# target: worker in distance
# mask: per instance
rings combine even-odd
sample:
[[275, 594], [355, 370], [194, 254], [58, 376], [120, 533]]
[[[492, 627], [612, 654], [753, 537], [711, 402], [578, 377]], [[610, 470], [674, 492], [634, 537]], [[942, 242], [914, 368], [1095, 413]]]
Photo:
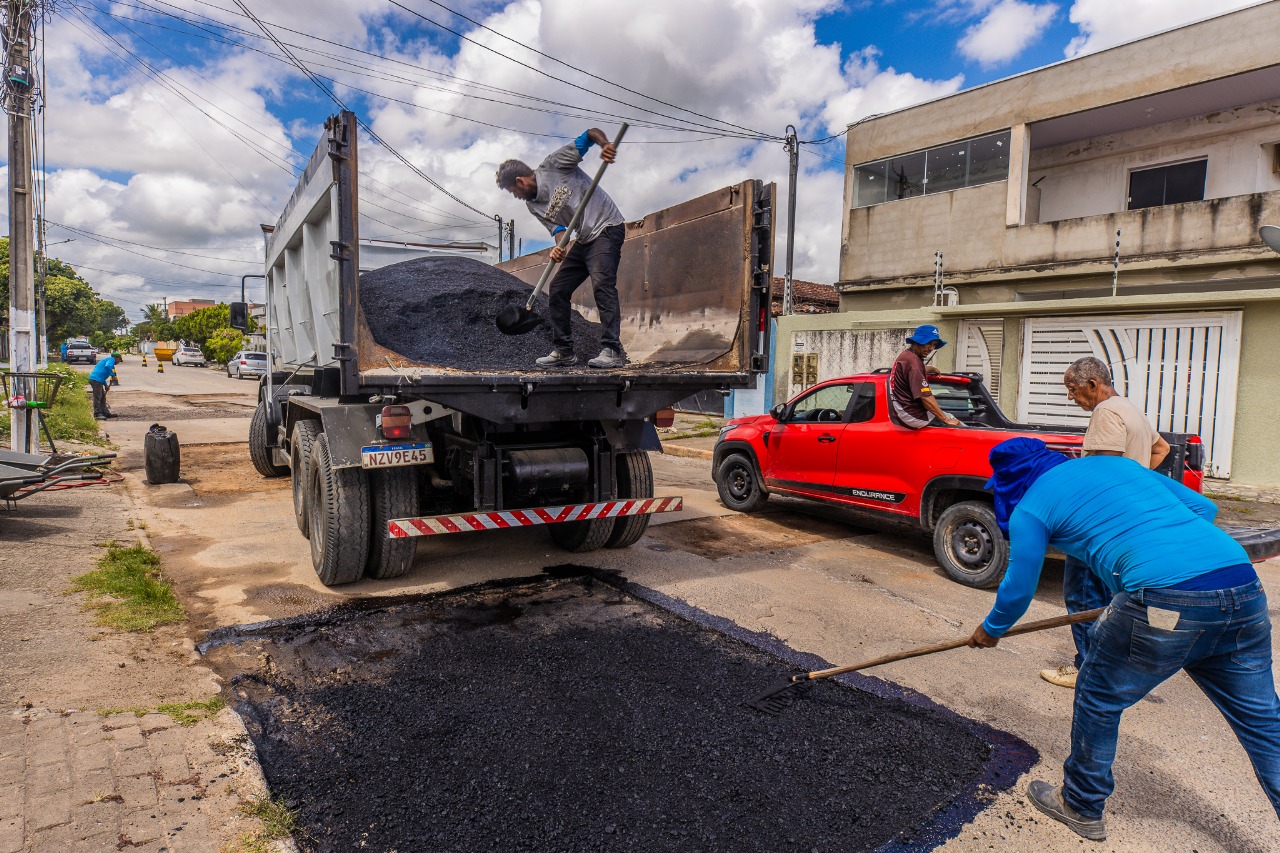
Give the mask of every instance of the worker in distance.
[[940, 374], [939, 368], [926, 364], [926, 360], [933, 352], [947, 345], [936, 326], [929, 324], [919, 325], [905, 340], [909, 346], [900, 353], [893, 366], [890, 379], [891, 401], [894, 413], [902, 424], [912, 429], [920, 429], [930, 425], [934, 417], [950, 427], [959, 427], [963, 424], [955, 417], [943, 411], [933, 394], [926, 377]]
[[1070, 755], [1064, 765], [1062, 786], [1032, 781], [1027, 796], [1035, 807], [1090, 841], [1106, 839], [1103, 809], [1114, 788], [1113, 766], [1121, 714], [1178, 671], [1183, 669], [1226, 719], [1248, 755], [1261, 786], [1280, 817], [1280, 702], [1273, 679], [1271, 623], [1265, 591], [1242, 546], [1212, 523], [1218, 508], [1202, 495], [1125, 457], [1099, 455], [1070, 460], [1038, 440], [1018, 437], [997, 444], [989, 453], [993, 476], [986, 486], [993, 490], [997, 521], [1010, 539], [1009, 564], [992, 609], [967, 642], [973, 648], [991, 648], [1024, 615], [1035, 593], [1048, 546], [1085, 562], [1113, 597], [1091, 629], [1089, 647], [1076, 679]]
[[[616, 282], [625, 230], [624, 218], [611, 198], [598, 185], [583, 211], [576, 240], [569, 248], [553, 247], [550, 258], [561, 265], [549, 284], [549, 316], [555, 350], [535, 362], [542, 368], [570, 367], [576, 364], [571, 325], [573, 293], [590, 277], [602, 328], [600, 354], [586, 363], [595, 369], [622, 367], [628, 362], [620, 341], [620, 308]], [[526, 202], [527, 209], [541, 222], [555, 239], [566, 229], [592, 181], [578, 166], [593, 144], [601, 146], [601, 159], [608, 163], [615, 162], [616, 148], [599, 128], [591, 128], [571, 142], [548, 155], [535, 171], [522, 161], [511, 159], [500, 164], [495, 178], [499, 188]]]

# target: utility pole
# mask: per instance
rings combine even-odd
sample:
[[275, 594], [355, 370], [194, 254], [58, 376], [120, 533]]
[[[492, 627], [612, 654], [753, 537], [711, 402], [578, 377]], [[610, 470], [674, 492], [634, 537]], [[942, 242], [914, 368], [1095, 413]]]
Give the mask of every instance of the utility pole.
[[503, 218], [499, 215], [494, 215], [497, 225], [497, 236], [498, 234], [497, 244], [498, 262], [502, 262], [503, 248], [505, 237], [505, 227]]
[[516, 258], [516, 243], [514, 219], [508, 221], [507, 226], [507, 231], [508, 259]]
[[786, 261], [782, 311], [783, 315], [793, 314], [793, 271], [796, 203], [796, 186], [798, 170], [798, 140], [796, 128], [791, 125], [787, 125], [784, 147], [789, 156], [789, 188]]
[[[33, 236], [32, 110], [31, 87], [32, 78], [31, 51], [34, 34], [34, 16], [40, 9], [39, 3], [28, 0], [6, 0], [4, 30], [6, 55], [4, 99], [8, 115], [8, 158], [9, 172], [10, 292], [9, 307], [11, 370], [15, 373], [35, 372], [38, 352], [36, 325]], [[11, 449], [21, 452], [31, 452], [32, 422], [29, 408], [15, 411], [11, 420]]]

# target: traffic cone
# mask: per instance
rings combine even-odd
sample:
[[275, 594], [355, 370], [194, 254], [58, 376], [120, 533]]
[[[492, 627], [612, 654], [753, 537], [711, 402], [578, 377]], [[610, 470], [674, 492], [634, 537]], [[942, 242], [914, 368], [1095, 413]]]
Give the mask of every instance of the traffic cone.
[[149, 366], [147, 364], [146, 355], [147, 354], [143, 353], [141, 362], [141, 366], [145, 367]]
[[163, 361], [157, 358], [157, 373], [164, 373]]

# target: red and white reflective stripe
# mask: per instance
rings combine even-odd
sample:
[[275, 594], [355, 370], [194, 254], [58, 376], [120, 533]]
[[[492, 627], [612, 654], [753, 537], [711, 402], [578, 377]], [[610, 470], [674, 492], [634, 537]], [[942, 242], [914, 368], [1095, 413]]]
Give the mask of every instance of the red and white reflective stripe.
[[400, 519], [387, 523], [390, 539], [530, 526], [575, 521], [679, 511], [683, 508], [683, 497], [663, 497], [637, 500], [621, 500], [596, 503], [492, 512]]

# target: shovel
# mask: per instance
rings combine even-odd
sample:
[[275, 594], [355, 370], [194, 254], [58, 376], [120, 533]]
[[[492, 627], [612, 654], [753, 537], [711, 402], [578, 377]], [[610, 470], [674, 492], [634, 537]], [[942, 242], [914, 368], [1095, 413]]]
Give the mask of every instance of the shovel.
[[[859, 663], [789, 676], [759, 695], [743, 701], [745, 705], [767, 714], [776, 716], [794, 702], [802, 688], [809, 682], [907, 659], [959, 648], [967, 645], [969, 637], [926, 646], [917, 647]], [[1031, 622], [1011, 628], [1002, 638], [1085, 622], [1091, 622], [1100, 616], [1106, 608], [1099, 608]]]
[[[549, 280], [558, 262], [551, 260], [544, 270], [539, 281], [523, 307], [512, 305], [502, 309], [496, 317], [497, 328], [503, 333], [509, 335], [521, 335], [529, 332], [541, 325], [545, 320], [532, 310], [536, 300]], [[569, 224], [563, 232], [557, 245], [560, 249], [568, 246], [572, 233], [579, 223], [586, 207], [609, 164], [603, 161], [585, 193]], [[623, 122], [612, 144], [616, 147], [620, 144], [629, 126]]]

